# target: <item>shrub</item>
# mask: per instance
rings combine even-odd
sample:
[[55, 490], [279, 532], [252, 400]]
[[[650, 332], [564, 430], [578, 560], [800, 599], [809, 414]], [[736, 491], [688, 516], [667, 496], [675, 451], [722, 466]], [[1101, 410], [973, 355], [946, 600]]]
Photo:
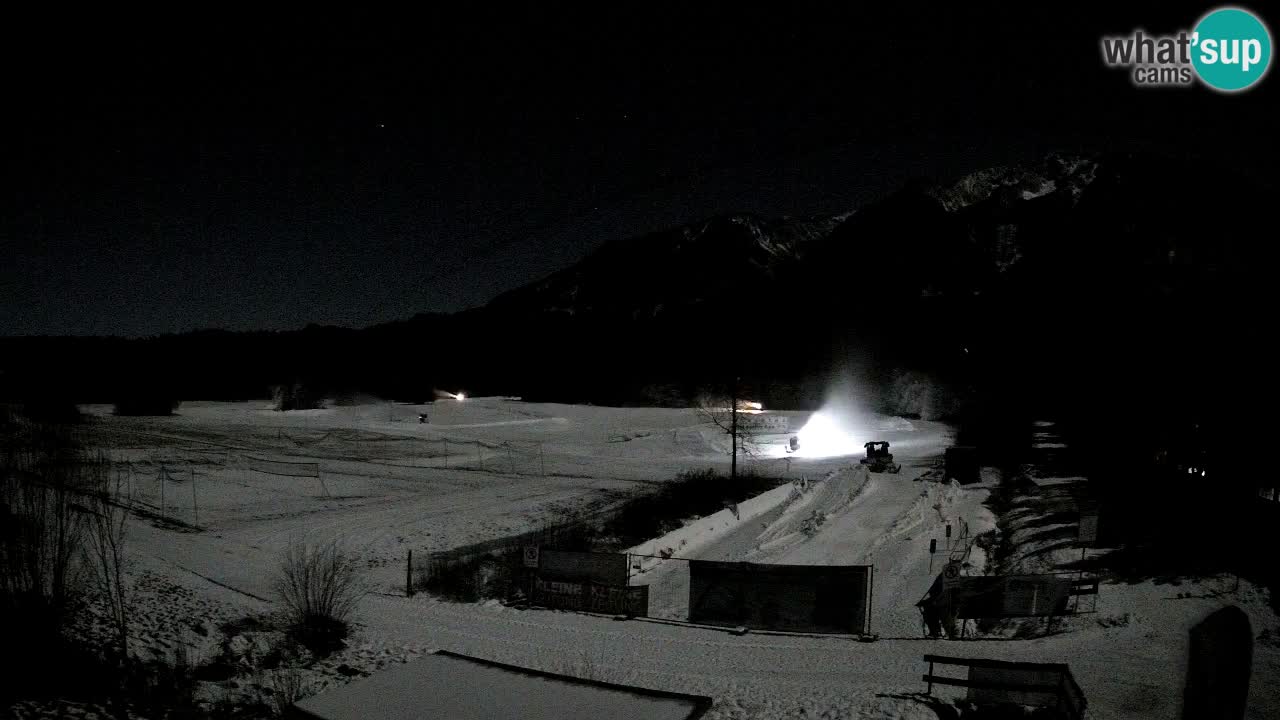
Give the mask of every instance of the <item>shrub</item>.
[[954, 415], [960, 408], [960, 399], [951, 388], [926, 373], [915, 371], [904, 371], [898, 373], [893, 380], [886, 396], [887, 410], [893, 414], [931, 420], [944, 418]]
[[661, 407], [682, 408], [688, 406], [689, 401], [684, 391], [678, 384], [670, 383], [652, 383], [642, 388], [640, 394], [645, 403], [652, 406]]
[[144, 717], [198, 717], [199, 709], [196, 696], [198, 682], [185, 645], [178, 643], [168, 660], [130, 661], [120, 680], [122, 696]]
[[18, 690], [33, 697], [46, 692], [58, 696], [71, 684], [67, 678], [100, 677], [99, 664], [92, 651], [71, 645], [70, 621], [81, 608], [90, 568], [84, 559], [92, 529], [90, 519], [110, 470], [105, 458], [89, 458], [83, 451], [76, 431], [64, 425], [43, 423], [20, 411], [10, 409], [11, 421], [0, 434], [0, 633], [9, 647], [23, 649], [22, 661], [15, 666], [0, 691], [0, 707]]
[[6, 449], [0, 456], [0, 621], [9, 641], [34, 642], [56, 634], [84, 577], [82, 559], [89, 527], [82, 503], [96, 468], [84, 461], [76, 448], [59, 443], [57, 435], [33, 437], [19, 438], [17, 442], [34, 441], [40, 445]]
[[349, 622], [357, 605], [367, 591], [359, 575], [357, 558], [345, 550], [335, 541], [323, 544], [292, 543], [285, 551], [275, 589], [286, 610], [295, 638], [312, 652], [321, 656], [338, 648], [347, 635]]
[[295, 703], [311, 694], [310, 685], [303, 671], [295, 667], [270, 670], [272, 708], [277, 716], [284, 716]]
[[273, 387], [273, 398], [276, 410], [282, 411], [320, 409], [324, 407], [324, 401], [320, 394], [313, 389], [299, 382], [295, 382], [291, 384]]

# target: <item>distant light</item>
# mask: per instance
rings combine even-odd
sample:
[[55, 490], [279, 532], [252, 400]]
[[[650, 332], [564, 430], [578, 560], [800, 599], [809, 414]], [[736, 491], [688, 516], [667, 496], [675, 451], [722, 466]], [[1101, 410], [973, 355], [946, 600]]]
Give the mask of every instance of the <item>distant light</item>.
[[463, 401], [467, 398], [466, 397], [465, 393], [458, 393], [454, 396], [457, 401]]
[[1200, 474], [1203, 478], [1206, 474], [1206, 473], [1203, 469], [1200, 473]]

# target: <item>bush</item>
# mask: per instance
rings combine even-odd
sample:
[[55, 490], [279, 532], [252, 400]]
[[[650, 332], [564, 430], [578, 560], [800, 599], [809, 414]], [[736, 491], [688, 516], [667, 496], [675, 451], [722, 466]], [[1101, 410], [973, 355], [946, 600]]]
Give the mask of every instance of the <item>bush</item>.
[[[76, 433], [61, 425], [44, 425], [30, 419], [10, 425], [0, 437], [0, 633], [11, 648], [23, 648], [22, 662], [15, 666], [11, 683], [0, 689], [0, 707], [19, 692], [29, 697], [48, 696], [62, 697], [70, 693], [114, 695], [124, 663], [127, 640], [128, 593], [124, 585], [124, 511], [116, 499], [119, 489], [111, 484], [113, 473], [109, 458], [85, 454]], [[76, 623], [86, 617], [86, 592], [95, 588], [112, 591], [104, 600], [111, 609], [113, 638], [109, 649], [82, 642]]]
[[33, 434], [14, 441], [40, 444], [7, 448], [0, 456], [0, 626], [8, 640], [24, 644], [56, 635], [84, 578], [83, 552], [86, 546], [88, 524], [82, 503], [98, 469], [86, 463], [74, 447], [59, 443], [60, 435]]
[[935, 420], [953, 416], [960, 408], [960, 400], [951, 389], [928, 374], [916, 371], [899, 372], [892, 382], [886, 398], [886, 410], [895, 415]]
[[276, 410], [281, 411], [319, 409], [324, 408], [324, 401], [319, 393], [299, 382], [286, 385], [274, 386], [273, 391], [273, 398]]
[[285, 608], [296, 640], [317, 655], [327, 654], [338, 648], [347, 635], [349, 622], [358, 603], [367, 591], [359, 575], [357, 557], [345, 551], [336, 541], [324, 544], [291, 543], [285, 552], [275, 590]]
[[119, 678], [121, 694], [142, 717], [199, 717], [199, 710], [196, 694], [198, 686], [194, 668], [190, 661], [185, 646], [179, 643], [168, 660], [129, 661]]
[[688, 406], [689, 400], [682, 387], [674, 383], [652, 383], [643, 387], [640, 392], [641, 397], [645, 404], [657, 407], [683, 408]]
[[280, 668], [270, 672], [272, 708], [277, 716], [285, 716], [294, 704], [311, 694], [310, 684], [302, 670], [298, 668]]

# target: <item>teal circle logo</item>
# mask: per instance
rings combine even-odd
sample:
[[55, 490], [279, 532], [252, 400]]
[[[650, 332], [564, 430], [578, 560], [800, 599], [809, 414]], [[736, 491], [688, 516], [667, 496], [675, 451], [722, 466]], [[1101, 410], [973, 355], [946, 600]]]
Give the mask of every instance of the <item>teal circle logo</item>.
[[1241, 91], [1253, 85], [1266, 74], [1271, 56], [1271, 38], [1265, 24], [1250, 12], [1237, 8], [1220, 8], [1204, 16], [1195, 27], [1192, 51], [1192, 63], [1201, 80], [1213, 89], [1226, 92]]

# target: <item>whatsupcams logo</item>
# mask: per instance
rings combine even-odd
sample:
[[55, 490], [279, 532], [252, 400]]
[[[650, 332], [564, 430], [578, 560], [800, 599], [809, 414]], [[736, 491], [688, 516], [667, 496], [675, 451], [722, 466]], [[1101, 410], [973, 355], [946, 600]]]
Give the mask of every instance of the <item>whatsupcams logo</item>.
[[1191, 86], [1197, 79], [1216, 91], [1231, 92], [1246, 90], [1261, 80], [1268, 70], [1271, 53], [1271, 38], [1265, 23], [1250, 11], [1233, 7], [1214, 9], [1199, 20], [1192, 31], [1183, 31], [1170, 35], [1150, 35], [1138, 29], [1132, 35], [1103, 37], [1101, 43], [1103, 59], [1108, 66], [1131, 68], [1131, 78], [1136, 86], [1150, 87]]

